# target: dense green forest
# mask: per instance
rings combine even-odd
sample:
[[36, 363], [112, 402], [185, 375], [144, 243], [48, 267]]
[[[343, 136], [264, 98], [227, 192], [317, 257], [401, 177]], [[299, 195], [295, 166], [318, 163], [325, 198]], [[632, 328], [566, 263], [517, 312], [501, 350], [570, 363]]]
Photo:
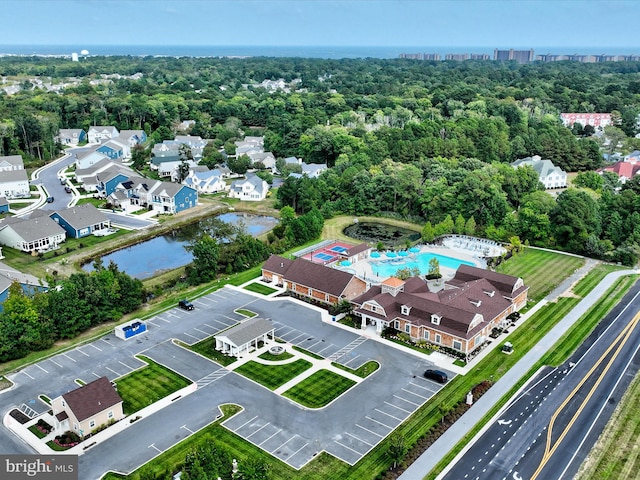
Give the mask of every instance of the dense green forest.
[[[640, 106], [640, 63], [628, 62], [592, 64], [561, 62], [522, 65], [489, 61], [441, 62], [372, 59], [340, 60], [285, 58], [187, 58], [89, 57], [77, 63], [58, 58], [7, 57], [0, 59], [0, 75], [22, 82], [23, 89], [15, 95], [0, 95], [0, 154], [22, 153], [33, 165], [47, 161], [57, 153], [53, 138], [57, 129], [109, 125], [124, 129], [144, 128], [154, 142], [174, 137], [176, 123], [189, 118], [197, 121], [190, 133], [214, 140], [203, 161], [211, 166], [220, 161], [218, 146], [233, 150], [233, 142], [246, 134], [264, 134], [265, 148], [280, 158], [295, 155], [310, 163], [326, 163], [332, 168], [319, 179], [288, 179], [278, 193], [279, 202], [302, 214], [318, 207], [326, 218], [339, 213], [392, 215], [431, 225], [439, 232], [460, 230], [459, 218], [477, 234], [505, 241], [517, 235], [522, 241], [631, 264], [638, 260], [640, 239], [640, 206], [638, 182], [631, 182], [620, 190], [616, 177], [581, 175], [582, 189], [569, 189], [556, 199], [542, 190], [532, 169], [511, 169], [509, 161], [536, 154], [571, 172], [588, 172], [602, 166], [602, 152], [613, 153], [619, 143], [630, 150], [640, 146], [634, 137]], [[607, 132], [610, 147], [586, 128], [564, 128], [559, 119], [559, 112], [611, 112], [616, 125]], [[75, 77], [77, 83], [53, 94], [35, 86], [35, 76], [56, 84]], [[290, 81], [289, 90], [269, 90], [260, 85], [264, 79]]]

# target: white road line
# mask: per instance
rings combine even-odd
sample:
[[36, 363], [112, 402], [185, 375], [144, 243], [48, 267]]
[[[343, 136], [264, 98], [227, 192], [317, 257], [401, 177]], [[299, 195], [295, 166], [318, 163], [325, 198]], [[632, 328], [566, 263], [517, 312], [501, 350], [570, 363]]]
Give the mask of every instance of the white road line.
[[98, 351], [102, 351], [101, 349], [96, 346], [92, 343], [88, 344], [88, 346], [90, 346], [98, 350]]
[[118, 377], [121, 375], [117, 372], [108, 367], [105, 367], [113, 373]]
[[[157, 319], [162, 321], [166, 323], [171, 323], [171, 321], [163, 318], [161, 317], [156, 317]], [[178, 318], [182, 318], [177, 316], [176, 316]]]
[[289, 442], [293, 439], [296, 438], [297, 435], [295, 435], [291, 437], [278, 447], [271, 452], [270, 452], [273, 456], [273, 452], [280, 450], [283, 447]]
[[50, 359], [50, 361], [56, 365], [61, 368], [63, 368], [62, 365], [61, 365], [53, 360], [54, 359]]
[[359, 355], [357, 355], [343, 365], [350, 365], [348, 364], [354, 361], [361, 356]]
[[268, 425], [270, 425], [270, 422], [267, 422], [267, 423], [259, 428], [251, 434], [246, 437], [246, 438], [250, 438], [252, 436], [256, 433], [258, 432]]
[[361, 456], [365, 455], [364, 454], [355, 450], [354, 449], [349, 447], [350, 446], [345, 445], [340, 442], [336, 440], [335, 439], [335, 443], [336, 443], [341, 446]]
[[109, 342], [103, 339], [100, 339], [100, 340], [110, 346], [111, 346], [113, 345]]
[[185, 426], [187, 425], [184, 425], [180, 427], [186, 430], [192, 434], [195, 433], [187, 427]]
[[425, 399], [425, 400], [429, 398], [430, 397], [425, 397], [416, 393], [411, 391], [404, 388], [402, 388], [402, 390], [412, 395], [417, 396], [420, 398]]
[[194, 326], [194, 330], [195, 330], [207, 336], [210, 336], [211, 334], [195, 327]]
[[404, 421], [402, 420], [404, 419], [400, 418], [394, 416], [390, 414], [380, 410], [376, 408], [375, 410], [378, 411], [378, 412], [388, 416], [397, 420], [400, 422]]
[[426, 386], [422, 385], [412, 382], [410, 382], [410, 385], [413, 385], [417, 387], [428, 391], [432, 393], [434, 392], [429, 388]]
[[121, 361], [119, 361], [120, 364], [124, 366], [130, 370], [132, 370], [134, 369]]
[[67, 358], [77, 363], [77, 361], [71, 357], [69, 356], [65, 353], [61, 354], [63, 355]]
[[304, 443], [306, 444], [301, 447], [301, 448], [296, 451], [291, 455], [288, 457], [288, 461], [290, 461], [292, 457], [296, 455], [298, 453], [308, 445], [308, 443]]
[[200, 340], [200, 338], [189, 334], [185, 332], [183, 332], [183, 335], [185, 335], [194, 339], [199, 340]]
[[312, 351], [312, 347], [313, 347], [318, 344], [323, 342], [319, 341], [317, 341], [317, 342], [305, 348], [308, 349], [306, 350]]
[[390, 426], [383, 423], [371, 417], [367, 416], [364, 417], [378, 424], [391, 430], [394, 428], [396, 427], [394, 426]]
[[355, 425], [360, 428], [379, 437], [382, 438], [383, 436], [371, 430], [356, 423]]
[[27, 373], [25, 373], [27, 372], [23, 370], [22, 373], [23, 373], [31, 379], [34, 379], [34, 377], [33, 377]]
[[243, 427], [257, 418], [259, 417], [257, 415], [250, 419], [246, 422], [241, 425], [235, 430], [232, 431], [236, 432]]
[[321, 350], [317, 353], [319, 355], [326, 350], [334, 346], [333, 344], [329, 344], [328, 346]]
[[38, 364], [35, 364], [36, 368], [37, 367], [46, 373], [48, 373], [48, 371], [46, 370]]
[[[412, 411], [408, 410], [406, 410], [400, 407], [390, 403], [391, 402], [384, 401], [384, 403], [395, 408], [400, 410], [408, 414], [412, 413]], [[395, 395], [394, 396], [395, 398]]]
[[88, 357], [90, 356], [81, 350], [79, 349], [81, 348], [76, 348], [76, 352], [77, 351], [86, 356]]
[[372, 447], [373, 445], [354, 435], [349, 433], [350, 432], [345, 432], [346, 435], [348, 435], [353, 438], [364, 443], [369, 446]]
[[201, 325], [204, 327], [210, 328], [212, 330], [216, 331], [218, 330], [214, 327], [208, 324], [204, 323]]
[[306, 337], [307, 335], [303, 333], [295, 337], [291, 340], [290, 339], [290, 343], [292, 343], [296, 340], [301, 337]]
[[156, 444], [152, 444], [148, 446], [148, 448], [152, 448], [159, 452], [160, 453], [162, 453], [162, 450], [161, 450], [154, 445]]
[[282, 429], [280, 428], [273, 434], [266, 439], [257, 446], [260, 446], [266, 442], [282, 431]]
[[94, 372], [91, 373], [98, 378], [100, 378], [102, 377]]

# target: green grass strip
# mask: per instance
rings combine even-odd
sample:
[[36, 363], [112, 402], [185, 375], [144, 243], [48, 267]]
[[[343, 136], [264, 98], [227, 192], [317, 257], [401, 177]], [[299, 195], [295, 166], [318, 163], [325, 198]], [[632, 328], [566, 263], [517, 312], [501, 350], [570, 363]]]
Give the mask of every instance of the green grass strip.
[[244, 289], [257, 293], [264, 295], [269, 295], [276, 292], [277, 290], [267, 286], [257, 283], [252, 283], [245, 286]]
[[125, 414], [129, 415], [187, 386], [191, 383], [188, 379], [144, 356], [139, 356], [140, 359], [148, 363], [148, 365], [132, 372], [125, 376], [116, 380], [118, 393], [123, 400], [123, 409]]
[[320, 408], [325, 406], [356, 384], [356, 382], [331, 371], [323, 369], [316, 372], [282, 394], [284, 396], [291, 399], [304, 406], [311, 408]]
[[180, 345], [218, 363], [223, 366], [227, 366], [237, 361], [237, 358], [232, 356], [226, 355], [215, 349], [216, 343], [215, 337], [210, 337], [192, 345], [187, 345], [179, 342]]
[[380, 368], [380, 364], [375, 361], [369, 361], [364, 364], [355, 370], [335, 362], [330, 363], [335, 367], [343, 370], [358, 376], [364, 378], [373, 373]]
[[312, 366], [311, 362], [301, 359], [294, 362], [281, 365], [266, 365], [258, 363], [254, 361], [250, 361], [235, 369], [234, 372], [241, 374], [254, 381], [272, 390], [274, 390], [299, 375]]
[[271, 353], [267, 351], [257, 357], [263, 360], [270, 361], [279, 361], [286, 360], [290, 358], [294, 357], [294, 355], [288, 352], [283, 352], [279, 354], [276, 355]]
[[297, 346], [292, 346], [293, 349], [310, 357], [318, 360], [322, 360], [325, 358], [305, 349]]

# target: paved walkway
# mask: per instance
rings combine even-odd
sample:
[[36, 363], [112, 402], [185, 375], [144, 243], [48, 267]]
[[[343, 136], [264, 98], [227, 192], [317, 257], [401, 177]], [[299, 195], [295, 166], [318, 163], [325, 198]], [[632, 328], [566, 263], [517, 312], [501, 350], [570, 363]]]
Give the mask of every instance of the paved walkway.
[[[405, 480], [422, 480], [450, 450], [454, 446], [482, 419], [493, 406], [497, 400], [503, 397], [526, 373], [573, 325], [580, 318], [600, 299], [611, 285], [621, 276], [640, 273], [636, 270], [624, 270], [608, 274], [592, 291], [588, 296], [581, 301], [532, 349], [502, 377], [493, 385], [488, 394], [484, 395], [428, 449], [398, 478]], [[594, 266], [598, 262], [588, 261], [583, 268], [579, 269], [535, 307], [557, 297], [568, 289]], [[456, 462], [467, 450], [463, 450], [452, 463]], [[477, 434], [483, 434], [484, 429]], [[496, 419], [501, 412], [497, 412]], [[487, 425], [492, 424], [492, 419]]]

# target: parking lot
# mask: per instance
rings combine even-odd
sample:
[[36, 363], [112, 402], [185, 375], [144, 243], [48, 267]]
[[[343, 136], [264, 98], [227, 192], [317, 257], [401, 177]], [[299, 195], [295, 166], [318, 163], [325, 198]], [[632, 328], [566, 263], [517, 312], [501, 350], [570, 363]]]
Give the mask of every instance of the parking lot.
[[[77, 387], [76, 378], [87, 382], [104, 375], [112, 381], [143, 365], [134, 355], [143, 354], [192, 380], [198, 387], [195, 392], [149, 418], [152, 422], [141, 422], [84, 454], [81, 470], [134, 468], [149, 458], [150, 451], [169, 449], [170, 444], [213, 421], [215, 406], [225, 403], [234, 403], [244, 407], [240, 413], [224, 422], [224, 426], [296, 469], [305, 465], [321, 452], [326, 451], [349, 464], [357, 462], [443, 386], [422, 377], [424, 370], [433, 366], [426, 356], [417, 356], [360, 335], [358, 330], [345, 330], [323, 321], [319, 311], [289, 299], [268, 299], [231, 288], [226, 288], [192, 301], [196, 308], [191, 311], [173, 308], [148, 320], [148, 331], [125, 342], [110, 335], [33, 365], [11, 376], [17, 388], [3, 394], [4, 405], [23, 404], [40, 413], [50, 407], [36, 398], [40, 393], [52, 398]], [[377, 371], [322, 409], [307, 409], [205, 358], [179, 346], [173, 340], [193, 344], [235, 324], [244, 317], [234, 312], [238, 309], [248, 309], [273, 322], [278, 337], [324, 358], [355, 369], [372, 359], [381, 366]], [[100, 456], [100, 449], [119, 452], [115, 457]], [[177, 433], [170, 433], [166, 425], [181, 422]], [[139, 442], [130, 442], [129, 435], [135, 435]], [[194, 405], [184, 409], [180, 405]], [[162, 435], [173, 435], [171, 440]]]

